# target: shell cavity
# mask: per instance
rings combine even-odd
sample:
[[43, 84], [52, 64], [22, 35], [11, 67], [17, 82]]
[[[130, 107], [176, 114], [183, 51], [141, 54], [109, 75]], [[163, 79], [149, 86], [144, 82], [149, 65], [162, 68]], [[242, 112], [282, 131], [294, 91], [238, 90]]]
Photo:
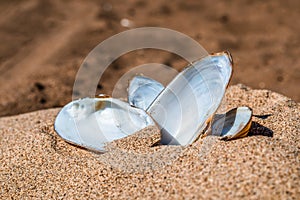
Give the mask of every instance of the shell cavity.
[[128, 100], [129, 104], [135, 107], [145, 110], [149, 107], [154, 100], [164, 88], [164, 86], [160, 83], [150, 78], [142, 76], [135, 76], [130, 82], [128, 89]]
[[117, 99], [111, 98], [85, 98], [83, 99], [75, 100], [63, 107], [56, 118], [54, 126], [56, 131], [60, 137], [73, 144], [93, 150], [100, 151], [104, 151], [105, 143], [128, 136], [146, 127], [154, 124], [154, 123], [150, 116], [144, 111], [140, 109], [132, 107], [129, 104]]
[[252, 110], [248, 107], [238, 107], [229, 111], [225, 114], [221, 115], [215, 115], [213, 121], [212, 119], [211, 128], [211, 134], [214, 135], [221, 136], [221, 138], [219, 139], [225, 140], [229, 140], [244, 137], [248, 134], [249, 131], [251, 126], [252, 116]]

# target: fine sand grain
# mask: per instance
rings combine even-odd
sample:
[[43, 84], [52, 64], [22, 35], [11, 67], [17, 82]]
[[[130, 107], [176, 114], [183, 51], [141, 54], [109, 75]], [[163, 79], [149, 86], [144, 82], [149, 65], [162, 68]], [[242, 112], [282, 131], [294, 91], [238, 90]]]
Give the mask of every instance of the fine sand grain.
[[74, 198], [78, 199], [89, 198], [163, 199], [188, 198], [240, 199], [244, 197], [248, 199], [300, 199], [300, 170], [299, 155], [300, 145], [299, 126], [300, 108], [299, 104], [279, 94], [265, 90], [254, 90], [242, 85], [229, 87], [222, 108], [227, 109], [237, 106], [247, 105], [253, 108], [254, 117], [252, 127], [248, 137], [227, 142], [221, 141], [214, 137], [200, 139], [188, 147], [154, 145], [157, 140], [157, 131], [154, 127], [146, 129], [134, 136], [112, 143], [107, 153], [98, 154], [70, 145], [57, 136], [53, 129], [53, 122], [59, 109], [43, 110], [16, 116], [0, 118], [0, 182], [1, 186], [0, 199], [17, 198]]

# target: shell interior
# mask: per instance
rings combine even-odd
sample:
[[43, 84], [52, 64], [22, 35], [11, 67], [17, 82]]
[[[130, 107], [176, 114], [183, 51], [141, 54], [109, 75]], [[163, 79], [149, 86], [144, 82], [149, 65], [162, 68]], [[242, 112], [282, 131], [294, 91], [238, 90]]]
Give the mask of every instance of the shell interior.
[[201, 133], [207, 125], [206, 123], [207, 119], [213, 115], [221, 102], [232, 73], [232, 58], [228, 52], [225, 52], [217, 54], [211, 55], [193, 63], [175, 77], [159, 95], [150, 106], [147, 111], [156, 122], [161, 130], [162, 135], [161, 144], [172, 144], [187, 145], [192, 143]]
[[154, 125], [153, 121], [146, 112], [140, 109], [132, 107], [128, 104], [117, 99], [109, 98], [86, 98], [73, 101], [65, 106], [59, 113], [55, 121], [55, 130], [62, 138], [71, 143], [90, 149], [98, 151], [104, 151], [105, 143], [128, 136], [150, 125]]
[[237, 107], [227, 112], [226, 114], [222, 115], [215, 115], [213, 120], [212, 121], [211, 129], [212, 135], [222, 136], [221, 137], [221, 139], [226, 140], [234, 139], [242, 137], [245, 137], [249, 131], [250, 127], [251, 127], [252, 111], [249, 107]]
[[135, 107], [145, 110], [149, 107], [154, 100], [160, 93], [164, 88], [164, 86], [160, 83], [150, 78], [142, 76], [135, 76], [130, 82], [128, 89], [128, 100], [129, 104]]

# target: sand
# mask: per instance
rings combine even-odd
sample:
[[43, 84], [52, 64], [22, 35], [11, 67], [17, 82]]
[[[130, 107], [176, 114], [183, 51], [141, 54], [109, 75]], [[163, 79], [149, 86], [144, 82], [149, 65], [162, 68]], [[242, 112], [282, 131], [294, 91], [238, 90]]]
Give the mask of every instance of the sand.
[[[165, 1], [152, 1], [128, 0], [121, 4], [119, 0], [104, 1], [94, 0], [85, 1], [28, 0], [24, 1], [0, 1], [0, 117], [0, 199], [17, 198], [91, 198], [138, 198], [142, 199], [204, 198], [229, 199], [247, 197], [247, 199], [300, 199], [299, 130], [299, 103], [294, 102], [300, 100], [299, 86], [300, 78], [299, 19], [300, 1], [266, 1], [232, 0], [231, 2], [202, 0], [198, 1], [188, 1], [174, 0], [171, 4]], [[152, 146], [158, 140], [158, 129], [150, 127], [131, 137], [112, 143], [107, 154], [96, 154], [68, 144], [56, 135], [53, 129], [53, 123], [59, 108], [71, 100], [72, 91], [77, 71], [87, 54], [99, 43], [116, 34], [129, 29], [120, 24], [121, 19], [129, 19], [133, 24], [132, 28], [149, 26], [169, 28], [186, 34], [202, 45], [209, 53], [228, 50], [232, 53], [235, 65], [231, 84], [243, 83], [254, 88], [267, 88], [290, 97], [291, 99], [267, 90], [254, 90], [242, 85], [233, 86], [228, 89], [227, 98], [222, 107], [223, 111], [239, 105], [247, 105], [252, 107], [255, 115], [249, 137], [227, 142], [211, 137], [199, 140], [188, 147], [168, 146]], [[121, 77], [126, 73], [145, 63], [162, 63], [180, 72], [187, 64], [185, 60], [176, 55], [158, 50], [142, 49], [121, 56], [108, 67], [97, 86], [97, 93], [112, 94], [113, 89], [121, 87], [126, 92], [126, 84], [117, 84]], [[173, 78], [159, 73], [156, 77], [162, 76], [166, 82]], [[26, 114], [8, 117], [22, 113]]]
[[170, 146], [159, 146], [151, 147], [156, 138], [150, 136], [156, 135], [155, 127], [144, 130], [144, 138], [151, 137], [145, 142], [133, 142], [128, 138], [120, 142], [115, 149], [103, 154], [98, 154], [70, 145], [57, 136], [53, 129], [53, 122], [59, 109], [42, 110], [20, 115], [0, 118], [0, 169], [1, 199], [16, 198], [54, 198], [81, 199], [86, 198], [97, 199], [101, 198], [122, 199], [175, 199], [191, 198], [200, 199], [300, 199], [300, 167], [299, 158], [300, 142], [299, 129], [300, 105], [285, 96], [266, 90], [253, 90], [243, 85], [235, 85], [228, 89], [224, 108], [229, 109], [235, 106], [247, 105], [253, 108], [254, 115], [251, 129], [248, 137], [231, 141], [221, 141], [214, 137], [200, 139], [188, 147]]

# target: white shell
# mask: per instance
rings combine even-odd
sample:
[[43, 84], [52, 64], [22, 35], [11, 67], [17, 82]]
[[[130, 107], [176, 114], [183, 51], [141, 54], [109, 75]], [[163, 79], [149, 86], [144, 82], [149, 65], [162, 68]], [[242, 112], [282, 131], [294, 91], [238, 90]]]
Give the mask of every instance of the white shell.
[[142, 76], [135, 76], [130, 82], [128, 90], [128, 100], [129, 104], [135, 107], [145, 110], [149, 107], [154, 100], [164, 88], [164, 86], [160, 83], [150, 78]]
[[146, 112], [140, 109], [132, 107], [128, 104], [120, 100], [111, 98], [86, 98], [73, 101], [65, 106], [63, 108], [59, 113], [55, 121], [55, 130], [62, 138], [71, 143], [90, 149], [98, 151], [104, 151], [105, 143], [128, 136], [150, 125], [154, 125], [153, 120], [148, 116]]
[[246, 136], [251, 126], [252, 110], [248, 107], [239, 107], [231, 110], [226, 113], [227, 114], [221, 115], [215, 115], [214, 119], [212, 121], [211, 130], [211, 134], [214, 135], [221, 136], [221, 139], [225, 140], [234, 139]]
[[[224, 114], [218, 114], [214, 115], [213, 119], [211, 122], [211, 126], [208, 132], [211, 133], [207, 133], [215, 136], [220, 136], [222, 140], [228, 140], [246, 136], [250, 128], [251, 124], [252, 112], [251, 108], [247, 107], [238, 107], [229, 111]], [[147, 84], [142, 84], [142, 93], [141, 90], [139, 95], [134, 95], [136, 92], [128, 93], [129, 100], [130, 98], [132, 102], [136, 102], [135, 98], [146, 99], [149, 95], [152, 99], [156, 98], [155, 94], [159, 94], [161, 92], [158, 90], [163, 90], [164, 88], [160, 83], [152, 79], [147, 77], [136, 76], [133, 80], [141, 80], [145, 79]], [[160, 85], [162, 86], [156, 91], [152, 91], [153, 86]], [[136, 86], [134, 87], [139, 88], [137, 84], [139, 82], [130, 83], [130, 87]]]
[[175, 77], [159, 95], [147, 110], [147, 111], [156, 122], [161, 130], [162, 135], [161, 144], [172, 144], [187, 145], [192, 143], [201, 133], [207, 125], [206, 122], [215, 112], [221, 102], [232, 73], [232, 58], [228, 52], [224, 52], [205, 57], [189, 66]]

